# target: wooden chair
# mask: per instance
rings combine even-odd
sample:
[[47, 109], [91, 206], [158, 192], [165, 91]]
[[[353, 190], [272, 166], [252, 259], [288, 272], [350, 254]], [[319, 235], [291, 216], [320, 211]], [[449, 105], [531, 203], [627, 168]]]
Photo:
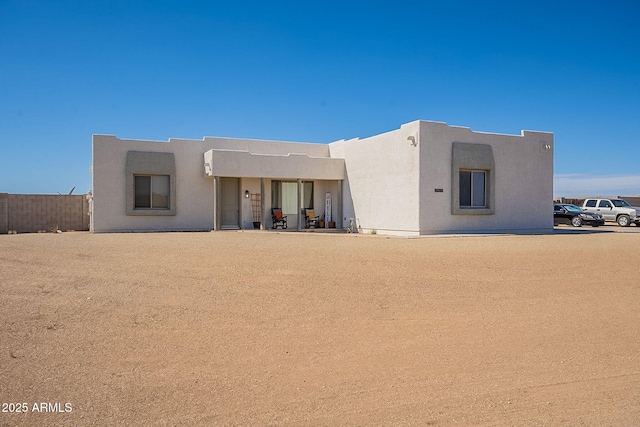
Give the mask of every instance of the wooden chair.
[[318, 225], [319, 218], [315, 215], [315, 213], [313, 209], [303, 209], [305, 220], [305, 228], [310, 228], [312, 225], [315, 229]]
[[287, 216], [283, 216], [282, 211], [280, 208], [273, 208], [271, 209], [272, 215], [272, 229], [277, 229], [278, 225], [282, 227], [282, 229], [287, 229]]

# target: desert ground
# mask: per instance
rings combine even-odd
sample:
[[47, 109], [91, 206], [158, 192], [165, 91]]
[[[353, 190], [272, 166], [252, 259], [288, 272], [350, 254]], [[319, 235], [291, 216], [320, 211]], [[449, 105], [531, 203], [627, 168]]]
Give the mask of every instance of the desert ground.
[[409, 239], [367, 235], [273, 232], [240, 232], [113, 234], [67, 233], [0, 236], [0, 426], [452, 426], [640, 426], [640, 271], [638, 265], [640, 233], [584, 233], [578, 234], [463, 236], [441, 236]]

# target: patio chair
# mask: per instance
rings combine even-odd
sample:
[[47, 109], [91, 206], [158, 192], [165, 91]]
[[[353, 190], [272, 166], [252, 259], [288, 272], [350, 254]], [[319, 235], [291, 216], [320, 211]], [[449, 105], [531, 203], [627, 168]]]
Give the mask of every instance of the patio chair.
[[273, 208], [271, 209], [272, 213], [272, 229], [277, 229], [278, 225], [282, 227], [282, 229], [287, 229], [287, 216], [283, 216], [282, 211], [280, 208]]
[[315, 213], [313, 209], [303, 209], [304, 213], [305, 221], [305, 228], [310, 228], [312, 225], [315, 229], [318, 225], [319, 218], [315, 215]]

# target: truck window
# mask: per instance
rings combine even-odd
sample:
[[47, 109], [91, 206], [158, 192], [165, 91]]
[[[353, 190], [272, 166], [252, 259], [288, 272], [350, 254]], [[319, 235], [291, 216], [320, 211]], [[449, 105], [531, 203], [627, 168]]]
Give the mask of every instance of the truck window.
[[620, 199], [615, 199], [611, 202], [617, 207], [630, 207], [629, 203], [624, 200]]
[[596, 207], [596, 202], [598, 202], [594, 199], [590, 199], [589, 201], [588, 199], [585, 206], [588, 207]]
[[599, 203], [599, 207], [604, 208], [611, 208], [611, 203], [607, 200], [601, 200]]

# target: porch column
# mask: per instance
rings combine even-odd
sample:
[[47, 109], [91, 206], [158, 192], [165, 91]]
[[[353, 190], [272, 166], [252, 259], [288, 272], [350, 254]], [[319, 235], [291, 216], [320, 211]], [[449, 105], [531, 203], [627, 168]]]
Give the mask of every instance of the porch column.
[[219, 177], [215, 175], [214, 179], [213, 192], [213, 230], [219, 230], [219, 211], [218, 213], [219, 207]]
[[344, 180], [339, 180], [338, 184], [337, 195], [337, 214], [336, 229], [343, 229], [343, 184]]
[[265, 212], [264, 188], [264, 178], [260, 178], [260, 198], [261, 202], [260, 203], [260, 207], [262, 214], [262, 220], [260, 226], [260, 230], [265, 230], [266, 220], [267, 222], [267, 216]]
[[298, 217], [297, 231], [301, 230], [302, 217], [301, 210], [302, 209], [301, 202], [301, 198], [302, 194], [301, 189], [301, 179], [297, 179], [297, 219]]

